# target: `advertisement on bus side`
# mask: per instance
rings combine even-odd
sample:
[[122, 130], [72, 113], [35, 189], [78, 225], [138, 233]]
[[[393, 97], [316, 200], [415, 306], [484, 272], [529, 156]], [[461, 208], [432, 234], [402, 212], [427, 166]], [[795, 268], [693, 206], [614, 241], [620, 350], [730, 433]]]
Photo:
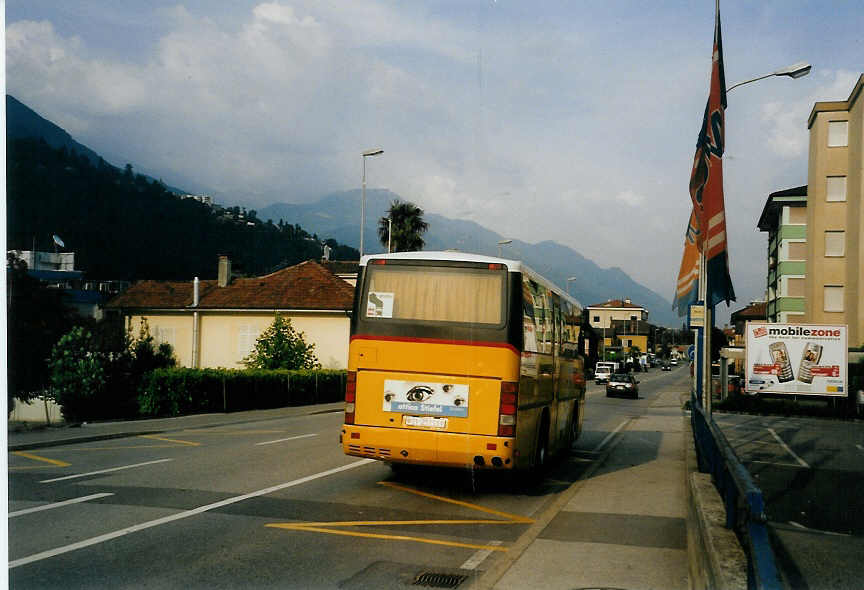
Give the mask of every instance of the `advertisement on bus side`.
[[746, 363], [745, 390], [750, 393], [796, 394], [846, 397], [847, 393], [847, 325], [788, 324], [748, 322], [746, 330]]

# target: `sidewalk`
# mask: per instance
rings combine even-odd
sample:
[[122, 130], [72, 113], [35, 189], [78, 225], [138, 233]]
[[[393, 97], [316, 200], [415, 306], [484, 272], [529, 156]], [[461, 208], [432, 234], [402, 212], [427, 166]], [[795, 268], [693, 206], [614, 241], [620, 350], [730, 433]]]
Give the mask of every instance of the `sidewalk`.
[[192, 428], [206, 428], [258, 422], [288, 417], [330, 412], [341, 412], [344, 408], [343, 401], [325, 404], [287, 407], [273, 409], [226, 413], [201, 414], [176, 417], [128, 421], [85, 423], [79, 426], [54, 426], [31, 430], [18, 431], [9, 429], [8, 434], [8, 451], [17, 451], [116, 438], [171, 432]]
[[685, 461], [683, 423], [680, 391], [672, 389], [661, 394], [642, 416], [632, 419], [622, 431], [603, 462], [570, 489], [562, 499], [563, 504], [493, 587], [500, 589], [536, 588], [569, 590], [582, 587], [601, 587], [670, 590], [688, 588], [688, 563], [686, 530], [687, 500], [685, 488]]

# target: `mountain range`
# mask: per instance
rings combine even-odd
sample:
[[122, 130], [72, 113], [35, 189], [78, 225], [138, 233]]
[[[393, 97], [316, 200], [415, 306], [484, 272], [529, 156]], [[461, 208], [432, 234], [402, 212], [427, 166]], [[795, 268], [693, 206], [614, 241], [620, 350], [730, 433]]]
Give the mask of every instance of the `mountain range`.
[[[680, 319], [674, 314], [669, 301], [631, 278], [618, 267], [602, 268], [573, 249], [549, 240], [533, 244], [514, 239], [506, 245], [498, 245], [505, 237], [472, 221], [449, 218], [428, 212], [424, 217], [430, 228], [424, 236], [427, 250], [456, 250], [497, 256], [499, 249], [503, 257], [522, 260], [535, 270], [569, 292], [585, 305], [602, 303], [610, 299], [629, 299], [647, 309], [651, 323], [673, 327], [680, 325]], [[262, 209], [256, 214], [260, 220], [284, 221], [300, 230], [359, 248], [360, 190], [352, 190], [328, 195], [314, 202], [298, 204], [277, 202]], [[40, 138], [54, 149], [63, 148], [86, 158], [95, 166], [114, 168], [93, 150], [75, 140], [69, 133], [41, 116], [13, 97], [7, 95], [7, 141], [24, 138]], [[409, 200], [386, 189], [366, 190], [367, 203], [364, 248], [367, 254], [384, 251], [377, 237], [377, 221], [385, 215], [390, 204], [394, 199]], [[170, 192], [181, 194], [189, 192], [162, 184]]]
[[[672, 327], [680, 326], [680, 320], [674, 312], [669, 301], [631, 278], [618, 267], [602, 268], [573, 249], [552, 241], [545, 241], [533, 244], [513, 239], [512, 243], [500, 246], [502, 258], [520, 259], [536, 271], [568, 291], [584, 305], [603, 303], [611, 299], [627, 299], [648, 309], [650, 323]], [[320, 236], [332, 237], [350, 246], [359, 247], [360, 189], [327, 195], [316, 202], [299, 204], [281, 203], [270, 205], [257, 212], [260, 218], [296, 223]], [[496, 256], [503, 236], [472, 221], [448, 218], [437, 214], [426, 213], [424, 219], [430, 226], [424, 237], [426, 250], [455, 250]], [[366, 223], [364, 229], [364, 253], [378, 253], [386, 250], [377, 237], [378, 220], [384, 216], [392, 200], [408, 200], [390, 191], [382, 189], [366, 190]]]

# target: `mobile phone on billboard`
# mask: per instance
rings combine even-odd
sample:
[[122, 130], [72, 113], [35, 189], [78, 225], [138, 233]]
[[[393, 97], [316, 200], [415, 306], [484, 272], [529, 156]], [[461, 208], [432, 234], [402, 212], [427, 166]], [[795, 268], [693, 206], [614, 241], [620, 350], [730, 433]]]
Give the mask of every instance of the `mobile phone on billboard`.
[[805, 346], [802, 355], [799, 367], [798, 380], [805, 383], [812, 383], [813, 378], [812, 369], [821, 359], [823, 346], [809, 341]]
[[794, 380], [793, 372], [786, 345], [782, 342], [776, 342], [769, 345], [769, 352], [774, 363], [778, 370], [777, 378], [780, 383], [788, 382]]

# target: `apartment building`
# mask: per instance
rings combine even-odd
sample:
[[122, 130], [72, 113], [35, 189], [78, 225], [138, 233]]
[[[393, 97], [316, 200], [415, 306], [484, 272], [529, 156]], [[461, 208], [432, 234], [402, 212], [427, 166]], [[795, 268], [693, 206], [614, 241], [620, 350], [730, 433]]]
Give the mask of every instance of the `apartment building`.
[[864, 343], [864, 224], [864, 118], [864, 73], [858, 79], [847, 101], [815, 102], [808, 121], [810, 131], [806, 217], [807, 244], [805, 290], [805, 320], [811, 323], [848, 324], [849, 346], [857, 346]]
[[590, 305], [586, 308], [588, 323], [602, 339], [601, 353], [605, 355], [606, 350], [619, 350], [626, 353], [633, 346], [638, 346], [641, 351], [647, 352], [654, 338], [649, 336], [653, 327], [647, 323], [648, 313], [646, 308], [632, 303], [630, 299], [616, 299], [602, 303]]
[[768, 197], [757, 225], [759, 230], [768, 233], [768, 259], [767, 300], [761, 319], [781, 323], [802, 323], [805, 318], [805, 285], [807, 250], [807, 197], [808, 189], [806, 185], [772, 193]]

